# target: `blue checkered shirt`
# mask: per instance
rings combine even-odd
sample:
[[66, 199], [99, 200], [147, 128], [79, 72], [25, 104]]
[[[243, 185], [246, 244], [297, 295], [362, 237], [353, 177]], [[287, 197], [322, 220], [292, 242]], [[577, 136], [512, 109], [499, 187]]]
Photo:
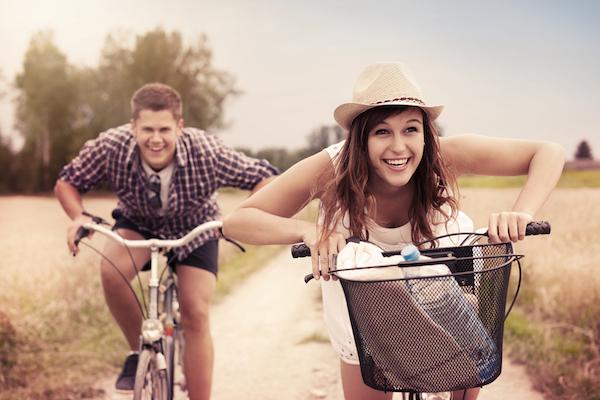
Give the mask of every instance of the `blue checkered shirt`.
[[[108, 182], [118, 198], [118, 208], [126, 218], [132, 221], [141, 229], [165, 239], [177, 239], [202, 223], [221, 218], [216, 199], [216, 190], [222, 187], [232, 187], [250, 190], [263, 179], [277, 174], [278, 170], [266, 161], [249, 157], [228, 147], [216, 136], [194, 128], [184, 128], [176, 143], [175, 165], [169, 189], [168, 206], [163, 215], [159, 216], [156, 210], [151, 207], [148, 201], [148, 181], [141, 165], [139, 150], [132, 133], [130, 123], [102, 133], [96, 138], [86, 142], [76, 157], [60, 171], [59, 178], [71, 184], [81, 193], [85, 193], [101, 182]], [[211, 239], [218, 237], [218, 232], [205, 232], [183, 247], [175, 250], [179, 260], [185, 259], [194, 249]]]

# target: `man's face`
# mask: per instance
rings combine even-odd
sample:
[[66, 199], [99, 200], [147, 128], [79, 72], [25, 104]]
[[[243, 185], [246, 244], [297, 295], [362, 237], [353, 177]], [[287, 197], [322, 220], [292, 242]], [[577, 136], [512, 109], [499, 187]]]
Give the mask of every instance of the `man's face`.
[[145, 109], [140, 112], [138, 118], [132, 121], [133, 134], [140, 151], [142, 159], [152, 168], [157, 171], [162, 169], [171, 163], [174, 157], [176, 148], [176, 142], [183, 126], [183, 119], [176, 120], [171, 111], [167, 110], [154, 111]]

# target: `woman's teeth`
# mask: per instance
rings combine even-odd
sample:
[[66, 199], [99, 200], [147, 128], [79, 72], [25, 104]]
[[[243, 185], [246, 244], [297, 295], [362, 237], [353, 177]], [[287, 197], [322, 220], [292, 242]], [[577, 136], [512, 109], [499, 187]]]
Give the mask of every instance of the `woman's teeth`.
[[398, 167], [401, 166], [405, 165], [408, 161], [407, 157], [403, 159], [388, 159], [384, 160], [384, 162], [392, 166]]

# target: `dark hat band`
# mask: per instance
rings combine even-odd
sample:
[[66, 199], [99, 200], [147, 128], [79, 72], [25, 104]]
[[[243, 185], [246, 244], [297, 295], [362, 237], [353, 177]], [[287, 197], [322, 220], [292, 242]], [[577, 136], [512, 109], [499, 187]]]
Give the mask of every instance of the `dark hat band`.
[[372, 105], [384, 104], [385, 103], [402, 101], [409, 102], [417, 103], [421, 105], [425, 105], [425, 103], [421, 100], [417, 98], [409, 97], [399, 97], [401, 98], [397, 98], [379, 101], [370, 103]]

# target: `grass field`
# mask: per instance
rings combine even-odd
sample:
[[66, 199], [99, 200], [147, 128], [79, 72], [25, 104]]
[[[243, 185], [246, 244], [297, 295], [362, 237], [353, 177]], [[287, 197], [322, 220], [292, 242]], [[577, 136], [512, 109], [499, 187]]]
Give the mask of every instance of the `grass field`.
[[[510, 354], [516, 359], [526, 364], [538, 387], [547, 399], [600, 399], [600, 272], [600, 245], [598, 238], [600, 231], [600, 189], [556, 189], [537, 217], [552, 222], [552, 235], [544, 237], [532, 237], [516, 245], [516, 250], [526, 255], [523, 265], [524, 280], [516, 310], [509, 318], [506, 328], [507, 342]], [[519, 192], [515, 189], [462, 189], [462, 206], [475, 221], [477, 226], [485, 226], [490, 212], [509, 208]]]
[[[493, 188], [497, 189], [506, 188], [514, 188], [521, 187], [525, 181], [525, 176], [509, 177], [468, 176], [464, 176], [459, 179], [460, 187], [465, 188]], [[600, 188], [600, 170], [565, 170], [562, 174], [557, 186], [560, 188]]]

